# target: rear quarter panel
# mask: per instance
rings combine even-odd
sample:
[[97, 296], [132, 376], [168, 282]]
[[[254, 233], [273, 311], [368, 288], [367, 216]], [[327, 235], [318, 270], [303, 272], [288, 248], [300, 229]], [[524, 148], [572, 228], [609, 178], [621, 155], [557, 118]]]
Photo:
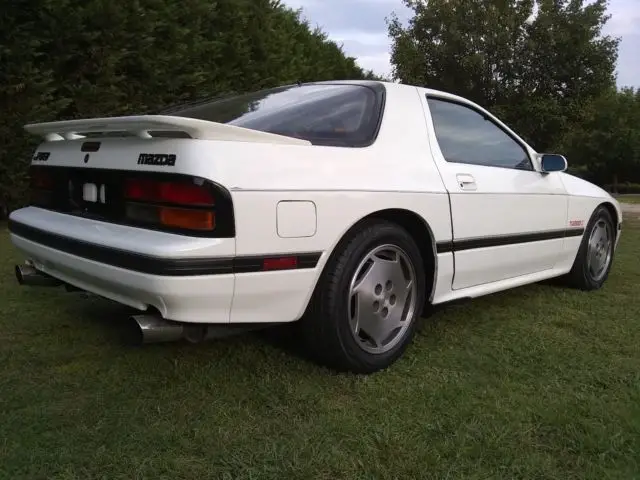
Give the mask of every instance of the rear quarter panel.
[[[367, 148], [353, 148], [289, 146], [223, 142], [215, 147], [215, 160], [208, 165], [203, 164], [201, 175], [218, 182], [230, 189], [234, 203], [237, 233], [237, 254], [279, 252], [298, 250], [327, 250], [337, 243], [344, 233], [359, 220], [375, 211], [396, 208], [414, 211], [429, 224], [437, 241], [451, 239], [451, 225], [448, 200], [443, 183], [431, 157], [425, 120], [419, 96], [415, 88], [403, 86], [387, 89], [385, 113], [376, 142]], [[276, 216], [278, 201], [297, 200], [314, 202], [317, 218], [315, 235], [298, 238], [283, 238], [277, 235]]]

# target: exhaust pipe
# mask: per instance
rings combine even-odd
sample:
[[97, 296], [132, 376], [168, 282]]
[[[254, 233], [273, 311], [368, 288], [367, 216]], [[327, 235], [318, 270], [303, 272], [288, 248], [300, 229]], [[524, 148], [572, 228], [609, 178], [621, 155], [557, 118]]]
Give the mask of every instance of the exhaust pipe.
[[31, 286], [44, 286], [53, 287], [62, 285], [64, 282], [34, 268], [33, 266], [27, 264], [25, 265], [15, 265], [15, 271], [16, 279], [20, 285]]
[[170, 322], [157, 315], [134, 315], [129, 318], [137, 323], [138, 331], [137, 344], [145, 344], [166, 342], [170, 342], [180, 340], [183, 336], [183, 325], [175, 322]]
[[158, 314], [144, 314], [140, 315], [134, 315], [129, 318], [137, 325], [135, 344], [147, 344], [178, 341], [185, 340], [191, 343], [199, 343], [207, 340], [227, 337], [237, 334], [268, 327], [269, 324], [230, 325], [218, 324], [201, 324], [177, 322], [167, 320], [163, 318]]

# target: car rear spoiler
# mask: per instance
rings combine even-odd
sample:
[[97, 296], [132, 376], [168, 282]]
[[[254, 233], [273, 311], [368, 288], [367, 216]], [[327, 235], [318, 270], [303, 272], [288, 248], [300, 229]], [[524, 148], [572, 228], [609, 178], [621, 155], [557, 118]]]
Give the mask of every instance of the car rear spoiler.
[[140, 138], [154, 138], [153, 132], [172, 132], [185, 134], [194, 139], [286, 144], [293, 145], [310, 145], [310, 141], [232, 125], [183, 117], [160, 115], [141, 115], [71, 120], [32, 124], [25, 125], [25, 130], [32, 134], [42, 136], [48, 141], [72, 140], [85, 138], [86, 134], [96, 134], [114, 132], [121, 132], [134, 135]]

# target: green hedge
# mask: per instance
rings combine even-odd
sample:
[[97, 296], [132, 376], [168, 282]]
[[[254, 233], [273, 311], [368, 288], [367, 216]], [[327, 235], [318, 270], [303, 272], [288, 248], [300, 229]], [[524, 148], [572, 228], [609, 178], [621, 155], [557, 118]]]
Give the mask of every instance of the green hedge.
[[640, 183], [620, 183], [615, 186], [613, 185], [605, 185], [605, 189], [609, 192], [621, 194], [640, 194]]

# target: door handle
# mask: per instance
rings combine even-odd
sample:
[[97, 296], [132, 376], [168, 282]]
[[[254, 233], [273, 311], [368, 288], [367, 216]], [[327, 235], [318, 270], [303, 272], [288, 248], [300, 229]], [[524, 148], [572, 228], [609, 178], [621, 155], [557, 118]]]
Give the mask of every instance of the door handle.
[[477, 186], [475, 180], [473, 176], [469, 174], [457, 174], [456, 177], [458, 184], [462, 190], [476, 190]]

